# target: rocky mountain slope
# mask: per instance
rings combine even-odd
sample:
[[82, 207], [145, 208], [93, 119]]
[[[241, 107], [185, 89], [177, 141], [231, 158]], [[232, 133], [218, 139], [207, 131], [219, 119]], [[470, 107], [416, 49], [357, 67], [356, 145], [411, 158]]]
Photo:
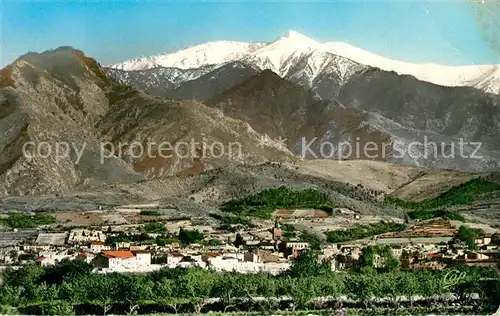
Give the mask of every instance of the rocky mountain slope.
[[126, 71], [121, 69], [109, 68], [105, 67], [104, 71], [109, 75], [120, 83], [125, 85], [132, 86], [147, 93], [158, 96], [169, 96], [172, 91], [184, 83], [198, 78], [219, 67], [216, 65], [208, 65], [199, 68], [183, 69], [172, 67], [160, 67], [144, 70], [140, 70]]
[[[192, 215], [197, 214], [201, 216], [213, 211], [223, 202], [232, 199], [239, 198], [256, 193], [268, 188], [273, 188], [285, 185], [298, 189], [313, 188], [326, 192], [338, 206], [352, 209], [365, 214], [390, 215], [392, 210], [382, 208], [377, 201], [377, 197], [381, 192], [367, 188], [363, 188], [346, 181], [338, 181], [328, 177], [328, 172], [314, 174], [303, 168], [290, 163], [260, 163], [262, 164], [228, 166], [205, 171], [197, 174], [175, 176], [130, 183], [112, 184], [104, 185], [77, 192], [67, 192], [58, 197], [51, 195], [15, 197], [10, 197], [0, 200], [0, 207], [7, 208], [18, 208], [22, 205], [26, 205], [31, 209], [57, 209], [62, 210], [78, 208], [89, 209], [95, 209], [100, 205], [106, 208], [121, 205], [125, 203], [138, 203], [146, 201], [158, 201], [165, 207], [189, 206], [193, 211]], [[398, 216], [402, 215], [395, 212], [391, 215]], [[335, 163], [330, 161], [325, 164]]]
[[[99, 163], [99, 142], [95, 136], [97, 129], [94, 125], [95, 121], [108, 111], [107, 89], [111, 86], [111, 81], [102, 71], [95, 61], [84, 56], [82, 52], [64, 47], [41, 54], [31, 53], [23, 56], [2, 70], [1, 88], [0, 93], [2, 102], [1, 107], [0, 126], [3, 137], [0, 142], [0, 159], [2, 166], [0, 173], [0, 196], [68, 190], [87, 181], [132, 181], [144, 178], [120, 159], [108, 159], [103, 164]], [[56, 143], [69, 143], [69, 156], [56, 158]], [[81, 163], [76, 164], [79, 154]]]
[[177, 88], [166, 93], [165, 96], [176, 99], [188, 99], [197, 100], [203, 102], [220, 93], [248, 79], [254, 75], [260, 73], [260, 69], [242, 62], [238, 61], [234, 62], [228, 63], [195, 79], [184, 82]]
[[[344, 106], [369, 112], [371, 126], [389, 134], [400, 143], [402, 147], [408, 148], [411, 141], [418, 141], [424, 145], [427, 137], [429, 150], [435, 156], [434, 167], [474, 171], [495, 170], [499, 167], [500, 137], [500, 96], [483, 92], [474, 88], [462, 87], [443, 87], [420, 81], [410, 76], [400, 76], [394, 73], [373, 69], [369, 69], [352, 77], [343, 87], [337, 98]], [[464, 144], [462, 153], [459, 149], [461, 140]], [[477, 147], [477, 155], [472, 155]], [[439, 145], [433, 147], [432, 141]], [[479, 155], [484, 159], [475, 159]], [[452, 156], [459, 159], [449, 159]], [[407, 157], [402, 157], [403, 163]]]
[[145, 203], [154, 201], [163, 208], [178, 209], [180, 214], [205, 217], [210, 213], [214, 213], [223, 202], [260, 192], [265, 189], [279, 187], [284, 185], [298, 189], [314, 188], [328, 194], [338, 207], [348, 208], [364, 214], [401, 217], [404, 213], [380, 202], [381, 198], [386, 194], [408, 200], [416, 201], [436, 196], [479, 175], [445, 171], [432, 170], [383, 162], [365, 161], [360, 160], [343, 162], [327, 160], [306, 160], [293, 163], [266, 163], [229, 166], [207, 170], [201, 173], [160, 178], [130, 183], [105, 184], [83, 190], [63, 193], [59, 195], [47, 194], [34, 196], [8, 197], [0, 199], [0, 209], [53, 210], [72, 210], [76, 209], [93, 210], [100, 206], [104, 208], [119, 207], [125, 204]]
[[[270, 71], [266, 71], [208, 100], [205, 104], [222, 110], [226, 115], [248, 121], [258, 132], [267, 134], [273, 138], [281, 137], [287, 140], [287, 146], [298, 155], [309, 158], [348, 159], [376, 159], [428, 167], [472, 171], [485, 171], [498, 169], [500, 165], [499, 129], [500, 107], [499, 97], [492, 94], [488, 95], [471, 88], [452, 88], [442, 87], [419, 81], [411, 77], [374, 69], [368, 69], [355, 75], [343, 85], [334, 101], [319, 98], [318, 94], [288, 81]], [[367, 153], [367, 146], [376, 146]], [[472, 142], [483, 142], [480, 147]]]
[[[21, 57], [0, 72], [0, 130], [4, 136], [0, 141], [0, 196], [17, 195], [67, 191], [79, 187], [88, 187], [104, 182], [124, 182], [141, 180], [147, 177], [195, 172], [216, 166], [244, 161], [289, 160], [292, 154], [277, 145], [264, 148], [257, 147], [261, 136], [246, 123], [225, 117], [221, 112], [195, 102], [176, 102], [150, 96], [119, 84], [109, 77], [96, 61], [69, 47], [63, 47], [39, 54], [31, 53]], [[200, 147], [195, 147], [185, 156], [174, 155], [170, 158], [148, 160], [118, 145], [135, 141], [163, 141], [172, 146], [181, 142], [202, 141], [205, 136], [208, 146], [216, 142], [227, 145], [229, 141], [241, 143], [241, 154], [218, 150], [217, 156], [199, 157]], [[114, 157], [104, 150], [103, 142], [109, 142], [107, 149], [113, 149]], [[104, 154], [110, 157], [102, 159]]]

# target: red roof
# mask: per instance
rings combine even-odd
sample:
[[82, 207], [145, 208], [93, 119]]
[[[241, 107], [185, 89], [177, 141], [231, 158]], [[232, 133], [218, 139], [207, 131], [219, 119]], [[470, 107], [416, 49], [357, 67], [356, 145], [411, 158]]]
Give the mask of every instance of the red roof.
[[105, 245], [105, 243], [101, 241], [91, 241], [91, 245]]
[[34, 261], [36, 262], [42, 262], [45, 258], [43, 255], [41, 256]]
[[107, 251], [103, 251], [102, 254], [107, 257], [110, 258], [115, 258], [126, 259], [135, 257], [133, 253], [130, 251], [111, 250]]
[[425, 256], [430, 257], [441, 257], [441, 254], [437, 253], [429, 253]]

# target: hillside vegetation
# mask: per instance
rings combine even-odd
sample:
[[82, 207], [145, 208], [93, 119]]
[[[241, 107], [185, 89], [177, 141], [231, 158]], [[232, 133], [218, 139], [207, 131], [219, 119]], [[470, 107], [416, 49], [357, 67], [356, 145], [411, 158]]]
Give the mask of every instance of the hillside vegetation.
[[455, 211], [441, 210], [418, 210], [410, 212], [409, 211], [408, 216], [412, 219], [417, 220], [425, 220], [439, 217], [444, 219], [461, 221], [463, 222], [466, 220], [460, 213]]
[[6, 217], [0, 219], [0, 223], [12, 228], [19, 228], [23, 229], [30, 228], [35, 228], [39, 226], [54, 224], [56, 220], [54, 216], [51, 214], [43, 212], [37, 213], [34, 215], [18, 212], [12, 212]]
[[385, 196], [384, 203], [407, 209], [422, 210], [428, 210], [448, 206], [470, 204], [481, 198], [485, 194], [500, 190], [500, 184], [481, 178], [476, 178], [454, 187], [442, 194], [434, 198], [425, 200], [418, 202], [405, 201], [391, 196]]
[[381, 234], [392, 232], [399, 232], [405, 230], [406, 226], [402, 224], [389, 222], [390, 223], [382, 222], [365, 225], [360, 224], [350, 228], [341, 230], [329, 231], [325, 233], [327, 237], [327, 241], [331, 243], [335, 243], [361, 239]]
[[333, 205], [327, 195], [314, 189], [295, 190], [285, 187], [267, 189], [257, 194], [251, 195], [244, 198], [233, 200], [223, 203], [220, 210], [232, 213], [242, 216], [250, 216], [265, 219], [269, 219], [276, 210], [281, 208], [294, 209], [319, 209], [328, 211], [332, 211]]

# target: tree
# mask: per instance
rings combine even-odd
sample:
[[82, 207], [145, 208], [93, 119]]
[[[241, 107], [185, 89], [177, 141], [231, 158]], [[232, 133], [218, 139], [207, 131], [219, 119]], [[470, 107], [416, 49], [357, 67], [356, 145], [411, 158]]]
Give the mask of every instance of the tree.
[[300, 236], [300, 239], [308, 243], [309, 244], [309, 248], [313, 250], [321, 250], [322, 244], [322, 242], [320, 238], [315, 234], [307, 232], [302, 232]]
[[218, 297], [223, 307], [224, 307], [223, 311], [225, 314], [228, 310], [236, 307], [235, 299], [241, 296], [244, 292], [239, 290], [242, 285], [233, 274], [225, 274], [223, 278], [219, 278], [214, 284], [212, 289], [212, 293], [213, 297]]
[[234, 242], [233, 243], [234, 246], [238, 248], [243, 245], [245, 244], [245, 242], [243, 238], [240, 233], [237, 233], [236, 236], [236, 238]]
[[59, 288], [59, 299], [70, 302], [74, 305], [86, 302], [88, 295], [88, 286], [87, 277], [83, 277], [85, 278], [80, 278], [71, 280], [63, 281]]
[[359, 269], [362, 270], [365, 268], [373, 268], [374, 266], [374, 257], [375, 253], [373, 248], [372, 246], [368, 246], [364, 248], [363, 248], [360, 255], [358, 262]]
[[295, 278], [302, 277], [312, 277], [325, 274], [331, 273], [331, 267], [329, 262], [325, 261], [320, 261], [319, 257], [317, 252], [312, 250], [307, 249], [302, 251], [292, 264], [292, 265], [288, 271], [288, 275]]
[[143, 228], [144, 232], [148, 233], [161, 234], [166, 234], [167, 232], [167, 231], [164, 226], [163, 223], [159, 222], [152, 222], [144, 225]]
[[369, 272], [373, 269], [377, 269], [379, 271], [392, 271], [396, 269], [399, 265], [399, 261], [393, 256], [391, 247], [387, 245], [379, 245], [375, 246], [368, 246], [362, 249], [360, 257], [358, 261], [358, 270], [365, 272]]
[[19, 313], [18, 309], [12, 306], [6, 305], [0, 305], [0, 315], [19, 315]]
[[197, 230], [186, 230], [182, 228], [181, 228], [179, 232], [179, 236], [178, 237], [180, 242], [184, 245], [195, 243], [197, 243], [203, 240], [204, 236], [202, 233]]
[[45, 272], [41, 280], [50, 284], [61, 284], [65, 280], [71, 280], [91, 275], [93, 270], [93, 266], [85, 261], [76, 259], [72, 260], [65, 259], [56, 264], [56, 265], [45, 268]]
[[377, 283], [375, 278], [373, 275], [361, 274], [351, 274], [345, 277], [345, 281], [347, 296], [350, 298], [364, 303], [366, 308], [368, 308], [372, 299], [377, 288]]
[[89, 300], [92, 301], [101, 306], [104, 316], [111, 310], [113, 302], [115, 302], [117, 297], [117, 293], [119, 293], [119, 289], [117, 287], [117, 282], [115, 282], [116, 278], [120, 275], [117, 273], [113, 273], [108, 275], [93, 275], [86, 278], [86, 289], [92, 289], [89, 294]]
[[21, 286], [26, 287], [31, 285], [37, 283], [44, 273], [44, 269], [41, 267], [33, 263], [30, 263], [23, 266], [17, 270], [7, 270], [4, 276], [4, 284], [8, 284], [14, 286]]
[[494, 233], [491, 237], [491, 243], [496, 245], [500, 245], [500, 233]]
[[9, 253], [9, 257], [12, 262], [16, 262], [18, 259], [19, 253], [15, 250], [11, 250]]
[[180, 297], [186, 298], [190, 299], [194, 306], [195, 312], [199, 314], [205, 304], [206, 306], [207, 300], [210, 296], [212, 288], [213, 282], [213, 278], [211, 273], [199, 268], [194, 268], [192, 269], [188, 269], [184, 275], [180, 276], [176, 283], [176, 291]]
[[0, 292], [0, 302], [2, 306], [17, 306], [20, 304], [22, 292], [21, 294], [21, 288], [16, 286], [12, 286], [8, 284], [1, 287]]
[[458, 231], [454, 238], [456, 240], [464, 241], [467, 245], [469, 248], [474, 249], [475, 247], [475, 239], [484, 236], [484, 232], [480, 229], [471, 228], [463, 225], [461, 226], [460, 226]]
[[139, 307], [139, 302], [150, 299], [153, 295], [153, 288], [154, 284], [149, 277], [138, 276], [122, 275], [116, 275], [115, 278], [116, 286], [119, 291], [115, 297], [115, 301], [126, 303], [129, 305], [129, 309], [128, 314], [134, 313]]
[[292, 285], [290, 289], [290, 293], [289, 293], [292, 298], [294, 303], [293, 308], [308, 309], [312, 299], [314, 299], [316, 295], [314, 288], [313, 282], [315, 282], [316, 278], [300, 278], [298, 279], [291, 279]]

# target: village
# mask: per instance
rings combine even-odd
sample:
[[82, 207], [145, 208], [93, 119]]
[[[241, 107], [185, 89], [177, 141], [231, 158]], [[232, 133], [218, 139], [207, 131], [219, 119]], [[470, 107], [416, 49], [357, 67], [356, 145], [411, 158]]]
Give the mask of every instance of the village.
[[[459, 228], [451, 224], [449, 220], [437, 219], [407, 224], [402, 231], [386, 233], [355, 240], [339, 242], [330, 242], [323, 240], [313, 233], [305, 232], [306, 228], [336, 227], [342, 224], [367, 225], [381, 219], [357, 214], [340, 208], [333, 217], [316, 210], [277, 210], [274, 219], [246, 226], [239, 223], [215, 226], [211, 221], [187, 217], [165, 218], [155, 203], [123, 206], [112, 210], [100, 210], [85, 212], [63, 212], [54, 214], [58, 222], [35, 228], [5, 228], [0, 233], [0, 262], [3, 267], [11, 266], [15, 267], [34, 262], [42, 266], [49, 266], [65, 260], [84, 260], [92, 265], [96, 273], [146, 273], [165, 268], [184, 268], [197, 267], [219, 271], [235, 271], [241, 273], [266, 273], [277, 275], [289, 269], [293, 261], [305, 249], [317, 250], [321, 259], [330, 262], [332, 271], [340, 272], [354, 270], [365, 247], [387, 247], [401, 268], [412, 269], [424, 268], [433, 269], [442, 269], [451, 264], [462, 263], [469, 265], [498, 268], [500, 260], [499, 235], [488, 232], [473, 240], [473, 245], [456, 239]], [[384, 259], [375, 253], [375, 267], [384, 265]]]

